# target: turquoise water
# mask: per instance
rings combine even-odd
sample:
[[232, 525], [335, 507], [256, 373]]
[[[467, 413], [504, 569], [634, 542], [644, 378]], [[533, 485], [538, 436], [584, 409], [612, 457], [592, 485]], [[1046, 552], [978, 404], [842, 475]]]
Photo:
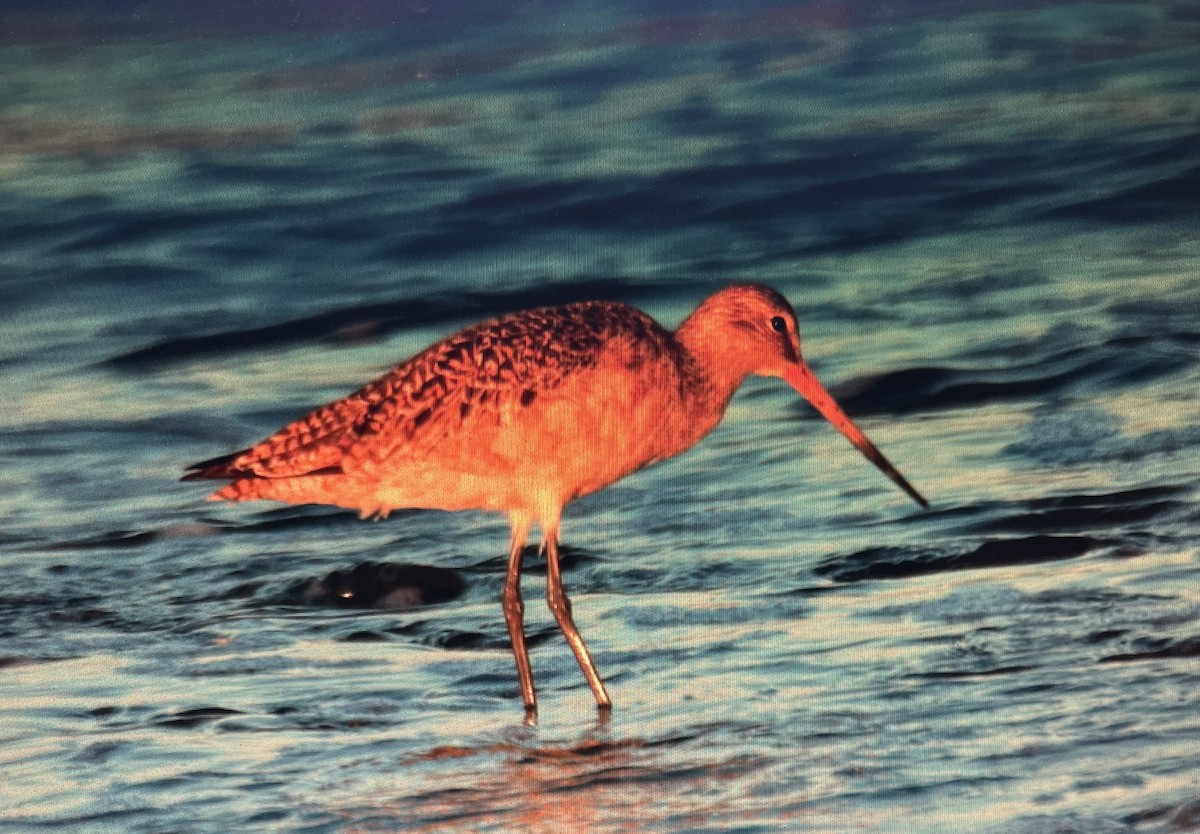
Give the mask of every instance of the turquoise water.
[[[0, 831], [688, 831], [1171, 832], [1200, 830], [1199, 401], [1200, 5], [688, 4], [356, 4], [332, 13], [315, 2], [286, 8], [16, 4], [0, 33], [0, 593]], [[671, 327], [715, 287], [745, 279], [773, 284], [797, 306], [808, 360], [864, 429], [934, 506], [923, 513], [777, 381], [750, 380], [715, 433], [694, 450], [569, 506], [564, 522], [565, 578], [578, 621], [616, 704], [610, 721], [598, 722], [591, 694], [543, 604], [541, 565], [531, 556], [525, 590], [541, 723], [526, 728], [499, 601], [507, 537], [504, 519], [476, 514], [400, 513], [375, 524], [329, 508], [205, 504], [204, 485], [177, 482], [186, 464], [243, 447], [465, 324], [515, 309], [592, 297], [630, 301]]]

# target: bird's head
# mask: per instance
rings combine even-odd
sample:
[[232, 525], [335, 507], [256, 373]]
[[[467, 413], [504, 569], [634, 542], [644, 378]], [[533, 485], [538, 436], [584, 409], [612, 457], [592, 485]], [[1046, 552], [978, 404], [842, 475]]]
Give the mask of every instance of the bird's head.
[[749, 374], [783, 378], [873, 463], [922, 507], [928, 507], [928, 503], [895, 468], [852, 421], [814, 375], [802, 356], [800, 338], [795, 311], [787, 299], [770, 287], [748, 284], [730, 286], [708, 297], [680, 328], [681, 338], [697, 348], [709, 364], [709, 370], [733, 380], [735, 385]]

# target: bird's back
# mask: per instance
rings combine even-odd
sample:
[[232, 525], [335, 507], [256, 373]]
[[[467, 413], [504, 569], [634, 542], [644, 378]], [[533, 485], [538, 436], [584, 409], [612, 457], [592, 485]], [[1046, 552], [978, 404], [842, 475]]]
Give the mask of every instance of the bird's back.
[[[653, 387], [678, 386], [687, 358], [670, 333], [645, 314], [627, 305], [609, 302], [586, 302], [507, 315], [466, 329], [430, 347], [354, 393], [311, 412], [248, 450], [195, 465], [189, 478], [231, 479], [235, 482], [212, 496], [231, 499], [272, 498], [293, 502], [334, 503], [370, 512], [408, 505], [459, 509], [488, 502], [481, 494], [511, 491], [513, 478], [526, 477], [525, 466], [568, 467], [563, 488], [581, 494], [648, 461], [625, 460], [614, 477], [603, 461], [580, 461], [570, 437], [635, 430], [616, 423], [644, 417], [635, 399]], [[655, 451], [632, 447], [623, 453], [610, 445], [601, 452], [626, 458], [655, 457]], [[512, 503], [519, 497], [493, 495], [499, 504]], [[578, 470], [582, 466], [595, 470], [596, 479]]]

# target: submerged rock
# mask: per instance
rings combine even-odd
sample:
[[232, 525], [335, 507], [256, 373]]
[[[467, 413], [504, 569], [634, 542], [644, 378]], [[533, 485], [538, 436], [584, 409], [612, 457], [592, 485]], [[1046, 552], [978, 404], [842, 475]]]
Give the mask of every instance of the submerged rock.
[[336, 570], [321, 578], [307, 580], [292, 587], [285, 596], [285, 603], [326, 607], [392, 609], [413, 608], [450, 601], [460, 596], [466, 590], [466, 583], [456, 571], [439, 567], [411, 564], [363, 563], [346, 570]]

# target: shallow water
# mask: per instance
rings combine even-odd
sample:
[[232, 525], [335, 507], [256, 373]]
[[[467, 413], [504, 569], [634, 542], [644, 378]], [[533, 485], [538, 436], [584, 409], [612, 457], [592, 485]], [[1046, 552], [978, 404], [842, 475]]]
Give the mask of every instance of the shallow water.
[[[1200, 438], [1199, 125], [1200, 4], [1118, 6], [869, 4], [727, 5], [361, 4], [333, 19], [301, 3], [280, 18], [256, 6], [155, 7], [108, 18], [76, 3], [19, 6], [0, 35], [0, 387], [0, 831], [798, 831], [1171, 832], [1200, 830], [1200, 561]], [[631, 301], [672, 326], [712, 288], [738, 279], [771, 282], [797, 305], [808, 359], [873, 439], [934, 505], [923, 513], [776, 381], [750, 381], [716, 432], [695, 450], [569, 506], [564, 524], [566, 579], [579, 623], [617, 704], [609, 722], [597, 722], [591, 695], [544, 605], [537, 558], [525, 586], [542, 721], [526, 728], [499, 603], [507, 532], [502, 518], [404, 511], [375, 524], [332, 509], [205, 505], [203, 485], [176, 482], [186, 464], [238, 448], [369, 379], [459, 325], [521, 307], [593, 297]]]

